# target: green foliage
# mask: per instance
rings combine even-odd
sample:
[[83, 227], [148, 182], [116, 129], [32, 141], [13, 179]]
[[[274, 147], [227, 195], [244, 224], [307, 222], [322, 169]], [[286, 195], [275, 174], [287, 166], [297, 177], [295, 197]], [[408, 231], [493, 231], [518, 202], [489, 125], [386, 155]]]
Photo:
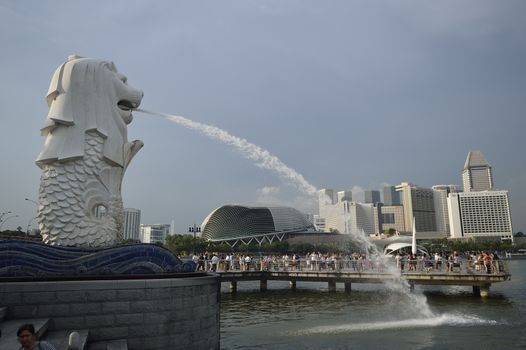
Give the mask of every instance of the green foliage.
[[395, 235], [396, 231], [394, 228], [384, 229], [384, 234], [389, 237], [390, 236], [391, 236]]
[[[188, 255], [192, 253], [194, 248], [194, 239], [193, 235], [169, 235], [166, 239], [166, 247], [175, 254], [180, 255]], [[196, 252], [201, 252], [207, 250], [208, 242], [203, 239], [199, 237], [196, 237], [195, 242], [195, 246]]]
[[453, 239], [442, 239], [438, 240], [433, 240], [430, 242], [421, 244], [431, 253], [447, 251], [445, 252], [456, 251], [461, 252], [484, 251], [514, 251], [519, 248], [513, 245], [509, 242], [503, 242], [499, 240], [475, 240], [471, 239], [467, 240]]

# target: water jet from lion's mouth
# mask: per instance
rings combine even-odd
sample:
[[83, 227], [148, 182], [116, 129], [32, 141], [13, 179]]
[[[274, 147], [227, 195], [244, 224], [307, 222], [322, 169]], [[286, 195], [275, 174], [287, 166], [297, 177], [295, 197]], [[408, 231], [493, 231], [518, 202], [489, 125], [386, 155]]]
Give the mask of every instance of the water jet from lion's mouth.
[[197, 131], [202, 134], [212, 139], [231, 146], [242, 154], [246, 158], [254, 161], [258, 167], [270, 170], [289, 183], [292, 183], [301, 192], [309, 196], [314, 200], [317, 192], [317, 188], [306, 180], [303, 176], [293, 169], [284, 164], [279, 158], [273, 155], [268, 151], [242, 138], [237, 137], [230, 134], [228, 132], [217, 127], [193, 121], [181, 116], [167, 114], [149, 111], [137, 108], [133, 108], [133, 110], [147, 114], [160, 117]]
[[[216, 127], [202, 123], [196, 122], [181, 116], [167, 114], [149, 111], [142, 109], [134, 108], [133, 111], [141, 112], [147, 114], [160, 117], [194, 130], [210, 138], [231, 146], [241, 153], [246, 158], [255, 161], [255, 164], [259, 167], [270, 170], [288, 182], [294, 184], [302, 193], [306, 194], [314, 200], [317, 200], [317, 188], [304, 179], [304, 177], [293, 169], [284, 164], [281, 160], [264, 149], [241, 138], [231, 135], [226, 131]], [[404, 295], [407, 299], [409, 308], [414, 311], [414, 315], [420, 315], [423, 317], [430, 317], [434, 315], [429, 308], [426, 298], [422, 295], [413, 294], [409, 289], [409, 285], [406, 280], [402, 278], [399, 271], [392, 265], [385, 263], [386, 271], [395, 278], [390, 282], [385, 283], [388, 288]], [[372, 244], [363, 230], [354, 229], [349, 232], [349, 237], [360, 245], [364, 251], [374, 254], [383, 255], [373, 243]]]

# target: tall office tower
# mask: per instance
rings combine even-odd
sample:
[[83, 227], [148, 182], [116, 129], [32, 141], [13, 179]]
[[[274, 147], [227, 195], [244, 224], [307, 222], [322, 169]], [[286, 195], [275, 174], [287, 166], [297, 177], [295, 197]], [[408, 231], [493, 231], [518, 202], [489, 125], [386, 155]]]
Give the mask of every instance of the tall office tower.
[[124, 208], [124, 239], [136, 240], [140, 240], [140, 225], [141, 211], [137, 209], [129, 208]]
[[374, 212], [374, 208], [373, 204], [368, 204], [352, 202], [348, 202], [347, 209], [347, 215], [345, 216], [344, 229], [343, 233], [350, 233], [354, 229], [363, 230], [367, 234], [371, 234], [375, 233]]
[[383, 204], [387, 206], [400, 205], [400, 196], [398, 192], [396, 191], [396, 187], [394, 186], [384, 186], [383, 191]]
[[476, 150], [477, 151], [470, 151], [467, 156], [462, 173], [464, 192], [487, 191], [491, 191], [493, 187], [492, 168], [486, 159], [480, 151]]
[[321, 225], [322, 221], [325, 232], [335, 231], [336, 230], [341, 233], [350, 233], [354, 227], [362, 229], [367, 233], [374, 233], [373, 210], [373, 204], [364, 204], [354, 203], [348, 199], [352, 199], [352, 195], [350, 191], [341, 191], [337, 193], [337, 198], [334, 198], [334, 191], [328, 189], [318, 190], [319, 200], [319, 221]]
[[165, 244], [167, 237], [170, 231], [170, 224], [161, 224], [147, 225], [141, 224], [140, 227], [142, 239], [142, 243], [160, 243]]
[[322, 204], [334, 204], [335, 202], [335, 195], [334, 190], [330, 189], [320, 189], [322, 190], [318, 190], [318, 195], [319, 203]]
[[401, 192], [404, 211], [404, 221], [405, 231], [412, 232], [413, 218], [415, 219], [416, 232], [436, 232], [436, 221], [434, 203], [434, 194], [432, 189], [419, 187], [406, 182], [404, 182], [396, 186], [397, 191]]
[[370, 203], [375, 204], [380, 202], [380, 192], [377, 190], [365, 190], [364, 193], [364, 203]]
[[347, 201], [352, 201], [352, 191], [340, 191], [338, 192], [337, 193], [337, 200], [338, 202]]
[[449, 194], [461, 192], [460, 187], [455, 185], [436, 185], [431, 187], [434, 192], [434, 204], [435, 208], [436, 220], [437, 231], [444, 234], [448, 235], [450, 234], [449, 215], [447, 200]]
[[[390, 229], [394, 229], [397, 231], [405, 231], [404, 218], [404, 210], [403, 206], [399, 205], [393, 206], [379, 205], [376, 207], [375, 213], [375, 231], [381, 233], [386, 230]], [[376, 222], [380, 222], [378, 226]]]
[[451, 193], [448, 198], [448, 208], [449, 212], [451, 236], [456, 238], [461, 237], [479, 236], [488, 237], [499, 237], [513, 240], [513, 232], [509, 202], [508, 191], [484, 191], [477, 192]]

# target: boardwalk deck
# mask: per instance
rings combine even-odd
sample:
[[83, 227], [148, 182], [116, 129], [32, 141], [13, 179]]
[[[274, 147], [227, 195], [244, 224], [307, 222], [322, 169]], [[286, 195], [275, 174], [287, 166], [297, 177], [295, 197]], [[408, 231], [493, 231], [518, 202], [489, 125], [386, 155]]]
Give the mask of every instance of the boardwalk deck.
[[[350, 292], [352, 283], [382, 283], [390, 279], [396, 278], [392, 274], [371, 270], [358, 272], [350, 269], [312, 271], [308, 269], [258, 270], [254, 269], [246, 271], [233, 270], [225, 271], [216, 271], [220, 276], [221, 282], [230, 282], [230, 288], [232, 292], [237, 291], [237, 282], [248, 281], [260, 281], [260, 289], [264, 291], [267, 287], [267, 281], [289, 281], [291, 288], [295, 288], [297, 282], [328, 282], [329, 291], [336, 291], [336, 283], [344, 283], [346, 292]], [[484, 297], [489, 296], [489, 289], [492, 284], [508, 281], [512, 277], [507, 271], [488, 273], [484, 273], [470, 269], [461, 269], [455, 272], [437, 271], [424, 272], [420, 271], [404, 272], [400, 274], [411, 286], [418, 285], [451, 285], [472, 286], [474, 294]]]

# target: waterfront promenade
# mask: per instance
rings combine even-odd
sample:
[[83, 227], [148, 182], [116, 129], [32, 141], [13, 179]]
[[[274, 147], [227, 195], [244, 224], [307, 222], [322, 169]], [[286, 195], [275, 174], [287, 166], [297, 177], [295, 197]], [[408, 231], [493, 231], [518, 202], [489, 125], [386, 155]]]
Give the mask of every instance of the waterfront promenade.
[[[327, 282], [329, 292], [336, 292], [336, 283], [343, 283], [346, 292], [351, 292], [353, 283], [383, 283], [396, 277], [386, 271], [386, 267], [380, 264], [365, 260], [361, 263], [351, 260], [334, 261], [330, 264], [325, 261], [315, 261], [307, 259], [300, 259], [293, 262], [280, 259], [269, 260], [265, 259], [253, 259], [249, 264], [238, 264], [227, 261], [219, 260], [215, 265], [208, 261], [203, 267], [219, 274], [222, 282], [230, 283], [230, 292], [236, 292], [238, 283], [246, 281], [260, 281], [260, 290], [266, 290], [268, 281], [289, 281], [290, 289], [296, 289], [296, 282]], [[422, 262], [417, 262], [410, 270], [406, 264], [404, 269], [400, 271], [403, 278], [408, 282], [412, 289], [415, 285], [432, 285], [445, 286], [449, 285], [472, 286], [473, 293], [482, 297], [488, 297], [491, 284], [508, 281], [511, 277], [505, 261], [499, 260], [492, 263], [489, 273], [484, 267], [468, 262], [459, 265], [441, 266], [432, 265], [426, 268]], [[393, 266], [395, 261], [389, 261]]]

